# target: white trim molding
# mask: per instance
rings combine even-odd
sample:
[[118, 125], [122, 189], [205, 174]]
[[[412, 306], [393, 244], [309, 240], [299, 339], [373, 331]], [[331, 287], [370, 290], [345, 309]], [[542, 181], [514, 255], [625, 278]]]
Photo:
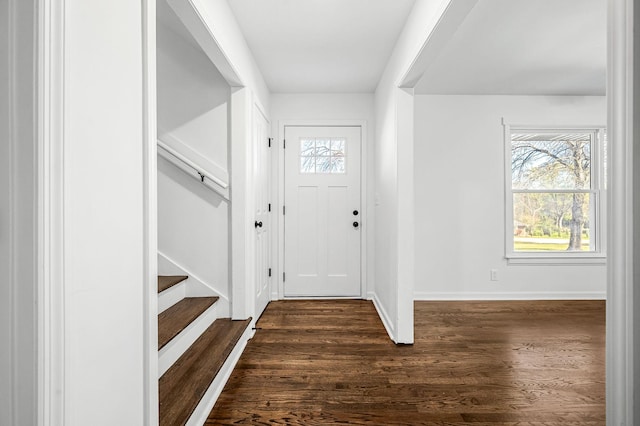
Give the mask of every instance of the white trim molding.
[[64, 119], [65, 115], [64, 102], [64, 18], [65, 0], [55, 1], [39, 0], [38, 5], [39, 20], [38, 25], [38, 169], [38, 263], [41, 273], [38, 278], [38, 372], [38, 426], [65, 425], [65, 371], [64, 367], [65, 347], [65, 284], [64, 268], [65, 254], [63, 241], [64, 229]]
[[608, 106], [609, 189], [608, 210], [608, 249], [609, 253], [608, 270], [606, 322], [606, 412], [607, 426], [632, 426], [634, 421], [634, 346], [633, 237], [634, 233], [633, 188], [633, 106], [634, 0], [609, 0], [608, 17], [608, 79], [607, 84]]
[[606, 292], [415, 292], [414, 297], [416, 301], [495, 301], [524, 300], [606, 300]]
[[144, 316], [144, 345], [143, 349], [144, 381], [144, 420], [147, 425], [157, 424], [159, 420], [158, 406], [159, 402], [158, 389], [159, 366], [158, 345], [158, 305], [157, 288], [158, 264], [157, 260], [158, 240], [158, 228], [157, 153], [157, 89], [156, 66], [156, 0], [142, 0], [142, 18], [143, 92], [143, 137], [142, 144], [143, 160], [144, 246], [143, 292]]
[[368, 300], [371, 300], [382, 322], [389, 337], [396, 343], [394, 323], [391, 321], [390, 317], [384, 308], [377, 295], [375, 292], [370, 292], [368, 295]]

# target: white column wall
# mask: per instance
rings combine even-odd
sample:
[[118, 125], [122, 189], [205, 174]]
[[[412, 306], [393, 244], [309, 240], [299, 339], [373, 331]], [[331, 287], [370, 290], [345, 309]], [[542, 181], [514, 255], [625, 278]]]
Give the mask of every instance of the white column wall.
[[[408, 159], [403, 143], [407, 141], [406, 135], [399, 128], [399, 123], [410, 123], [412, 111], [408, 111], [405, 107], [410, 102], [404, 98], [405, 92], [400, 93], [399, 86], [451, 0], [432, 1], [428, 0], [417, 0], [375, 92], [376, 140], [375, 156], [376, 218], [375, 240], [376, 250], [376, 262], [374, 299], [383, 318], [387, 318], [389, 334], [393, 340], [399, 343], [413, 343], [413, 337], [412, 262], [403, 262], [399, 265], [399, 244], [402, 244], [404, 235], [412, 235], [412, 213], [399, 207], [411, 204], [411, 194], [399, 189], [399, 170], [406, 166]], [[400, 323], [403, 330], [397, 330]]]
[[63, 181], [63, 275], [64, 421], [65, 425], [141, 425], [144, 419], [144, 270], [143, 147], [143, 118], [142, 3], [128, 0], [115, 0], [107, 2], [89, 2], [82, 0], [65, 0], [64, 20]]

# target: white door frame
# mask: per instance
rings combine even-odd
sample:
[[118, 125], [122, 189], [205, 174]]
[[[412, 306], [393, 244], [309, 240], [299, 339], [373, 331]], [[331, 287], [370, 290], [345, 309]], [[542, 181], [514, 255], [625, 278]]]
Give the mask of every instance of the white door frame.
[[[250, 251], [246, 255], [251, 256], [250, 260], [250, 264], [252, 268], [251, 274], [248, 274], [247, 287], [249, 288], [248, 293], [251, 297], [251, 308], [249, 313], [252, 318], [253, 325], [260, 319], [257, 312], [256, 299], [256, 291], [259, 284], [255, 279], [256, 275], [255, 273], [257, 266], [255, 239], [255, 230], [253, 229]], [[271, 121], [266, 109], [265, 109], [256, 96], [253, 96], [253, 107], [251, 111], [251, 150], [252, 160], [255, 155], [255, 123], [257, 119], [255, 116], [256, 110], [266, 119], [267, 129], [271, 127]], [[273, 183], [271, 181], [271, 198], [270, 202], [272, 206], [271, 210], [272, 214], [269, 219], [268, 229], [271, 246], [271, 257], [270, 262], [273, 266], [274, 261], [273, 256], [273, 242], [274, 238], [273, 227], [274, 220], [273, 217], [275, 204], [273, 201], [274, 196]], [[250, 181], [251, 191], [251, 215], [250, 222], [255, 219], [255, 179], [253, 167], [251, 164], [251, 177]], [[269, 281], [268, 297], [271, 301], [273, 282], [273, 275]], [[273, 166], [273, 157], [271, 157], [271, 163], [269, 173], [272, 178]], [[266, 134], [270, 135], [268, 129]]]
[[[274, 251], [277, 255], [276, 279], [277, 283], [277, 294], [272, 290], [272, 300], [280, 300], [285, 298], [283, 274], [284, 270], [284, 217], [283, 213], [284, 199], [284, 173], [285, 155], [284, 140], [286, 127], [360, 127], [361, 131], [361, 194], [360, 198], [361, 206], [361, 241], [360, 271], [361, 277], [360, 298], [366, 299], [368, 292], [367, 267], [367, 235], [369, 227], [369, 216], [367, 198], [367, 173], [368, 167], [367, 120], [280, 120], [278, 124], [278, 134], [275, 140], [278, 148], [272, 155], [277, 155], [277, 161], [272, 162], [273, 168], [277, 170], [277, 205], [277, 221], [273, 221], [277, 228], [277, 239], [277, 246]], [[296, 297], [287, 297], [287, 299], [300, 299]], [[312, 299], [324, 299], [315, 297]]]

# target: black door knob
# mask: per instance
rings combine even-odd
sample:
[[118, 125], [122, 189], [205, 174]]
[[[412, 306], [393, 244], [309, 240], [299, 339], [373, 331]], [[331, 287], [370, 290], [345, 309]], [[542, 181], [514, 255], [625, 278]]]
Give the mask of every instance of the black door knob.
[[359, 226], [359, 222], [355, 221], [353, 223], [353, 227], [356, 228], [360, 227]]
[[358, 210], [354, 210], [353, 213], [354, 216], [357, 216], [359, 214]]
[[255, 221], [255, 225], [254, 223], [255, 228], [262, 228], [263, 224], [262, 221], [258, 222], [259, 221]]

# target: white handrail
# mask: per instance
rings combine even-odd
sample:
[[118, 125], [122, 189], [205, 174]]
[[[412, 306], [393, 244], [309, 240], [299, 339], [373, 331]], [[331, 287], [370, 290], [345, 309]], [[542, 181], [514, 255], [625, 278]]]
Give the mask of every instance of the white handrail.
[[[172, 159], [177, 159], [183, 164], [187, 166], [198, 174], [202, 183], [223, 197], [224, 199], [229, 200], [229, 197], [226, 190], [229, 188], [229, 184], [223, 181], [219, 178], [213, 175], [185, 156], [183, 155], [161, 140], [156, 140], [159, 148], [158, 153], [169, 161], [174, 163], [177, 167], [183, 168]], [[215, 184], [215, 186], [208, 183], [205, 178]], [[169, 158], [169, 155], [174, 158]]]

